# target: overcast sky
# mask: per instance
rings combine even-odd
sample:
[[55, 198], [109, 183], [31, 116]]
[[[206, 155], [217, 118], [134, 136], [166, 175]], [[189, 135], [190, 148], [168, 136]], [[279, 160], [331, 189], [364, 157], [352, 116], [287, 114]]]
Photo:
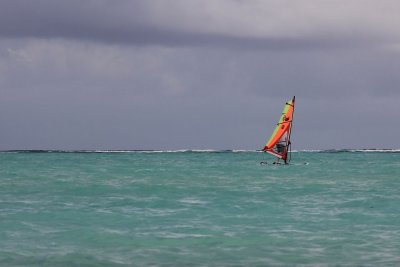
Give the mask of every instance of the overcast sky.
[[286, 101], [297, 95], [292, 138], [294, 149], [366, 148], [400, 148], [400, 106], [400, 2], [396, 0], [342, 0], [338, 1], [304, 0], [249, 0], [148, 0], [138, 1], [130, 0], [1, 0], [0, 6], [0, 150], [19, 149], [261, 149], [274, 129]]

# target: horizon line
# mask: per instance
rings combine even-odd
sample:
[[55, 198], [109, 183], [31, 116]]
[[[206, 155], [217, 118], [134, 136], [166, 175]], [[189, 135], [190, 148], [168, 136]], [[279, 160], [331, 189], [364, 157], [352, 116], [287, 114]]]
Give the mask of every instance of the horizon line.
[[[0, 153], [65, 153], [126, 153], [133, 152], [164, 153], [173, 152], [177, 153], [190, 152], [205, 153], [220, 152], [235, 152], [233, 153], [242, 152], [264, 152], [260, 149], [8, 149], [6, 150], [0, 150]], [[400, 148], [340, 148], [338, 149], [303, 149], [293, 150], [290, 152], [355, 152], [359, 151], [362, 152], [400, 152]]]

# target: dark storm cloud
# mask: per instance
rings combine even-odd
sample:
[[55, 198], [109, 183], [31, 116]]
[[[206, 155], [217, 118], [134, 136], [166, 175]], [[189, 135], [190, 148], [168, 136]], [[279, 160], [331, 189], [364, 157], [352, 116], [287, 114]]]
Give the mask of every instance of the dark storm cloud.
[[[107, 40], [112, 40], [117, 36], [125, 35], [128, 33], [142, 32], [140, 25], [140, 4], [134, 4], [130, 10], [132, 16], [124, 16], [120, 14], [122, 10], [118, 9], [118, 4], [115, 5], [108, 1], [78, 1], [74, 0], [70, 1], [63, 1], [57, 0], [53, 1], [43, 0], [34, 1], [24, 0], [9, 1], [1, 1], [0, 16], [0, 35], [4, 37], [28, 37], [49, 38], [54, 37], [77, 38], [95, 38]], [[130, 3], [126, 1], [120, 1], [120, 3]]]
[[273, 129], [285, 101], [296, 94], [297, 100], [294, 148], [400, 147], [393, 142], [400, 133], [399, 126], [393, 124], [393, 114], [398, 114], [400, 79], [397, 71], [400, 67], [398, 1], [285, 1], [236, 1], [178, 0], [172, 1], [78, 0], [0, 0], [0, 125], [0, 149], [174, 149], [197, 148], [231, 149], [260, 149]]
[[[175, 6], [163, 4], [159, 1], [131, 1], [89, 0], [85, 1], [71, 0], [67, 1], [61, 0], [5, 0], [0, 3], [0, 36], [8, 38], [21, 38], [25, 37], [42, 38], [62, 38], [83, 39], [111, 43], [142, 45], [185, 46], [217, 46], [231, 48], [286, 50], [317, 49], [364, 46], [379, 43], [375, 38], [377, 34], [366, 31], [362, 28], [341, 32], [329, 29], [320, 30], [302, 35], [297, 32], [295, 27], [286, 29], [281, 25], [277, 25], [276, 30], [272, 29], [266, 32], [260, 31], [247, 33], [246, 29], [237, 29], [233, 27], [220, 26], [218, 22], [202, 21], [199, 27], [198, 23], [190, 24], [191, 18], [178, 13], [185, 11], [184, 7], [189, 7], [194, 3], [177, 1]], [[221, 1], [221, 9], [237, 5], [235, 1]], [[274, 25], [268, 18], [255, 26]], [[177, 8], [175, 17], [170, 16], [173, 8]], [[235, 13], [226, 19], [234, 21]], [[202, 14], [217, 18], [218, 14], [206, 14]], [[282, 28], [283, 34], [275, 34]], [[202, 6], [206, 7], [209, 2], [205, 1]], [[167, 11], [158, 11], [164, 7]], [[286, 23], [298, 23], [290, 20]]]

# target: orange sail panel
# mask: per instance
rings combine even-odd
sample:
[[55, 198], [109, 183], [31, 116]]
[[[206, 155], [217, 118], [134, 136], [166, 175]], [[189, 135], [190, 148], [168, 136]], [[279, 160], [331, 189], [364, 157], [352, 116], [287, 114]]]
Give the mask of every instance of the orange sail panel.
[[293, 99], [286, 103], [283, 111], [279, 121], [273, 133], [263, 149], [263, 151], [267, 152], [281, 159], [286, 160], [286, 156], [288, 151], [288, 146], [290, 143], [290, 137], [293, 115], [295, 100], [294, 96]]

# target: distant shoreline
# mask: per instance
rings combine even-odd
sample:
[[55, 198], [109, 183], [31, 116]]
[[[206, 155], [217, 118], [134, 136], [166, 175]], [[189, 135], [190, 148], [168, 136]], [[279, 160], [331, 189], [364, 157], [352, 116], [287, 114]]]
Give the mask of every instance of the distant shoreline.
[[[196, 149], [190, 149], [168, 150], [148, 150], [144, 149], [122, 150], [49, 150], [35, 149], [33, 150], [0, 150], [0, 153], [261, 153], [261, 150], [238, 150], [232, 149], [233, 150], [226, 149], [228, 150]], [[340, 153], [369, 152], [373, 152], [400, 153], [400, 149], [390, 149], [368, 148], [366, 149], [331, 149], [321, 150], [315, 149], [293, 150], [292, 152], [296, 153], [300, 152], [311, 153]]]

